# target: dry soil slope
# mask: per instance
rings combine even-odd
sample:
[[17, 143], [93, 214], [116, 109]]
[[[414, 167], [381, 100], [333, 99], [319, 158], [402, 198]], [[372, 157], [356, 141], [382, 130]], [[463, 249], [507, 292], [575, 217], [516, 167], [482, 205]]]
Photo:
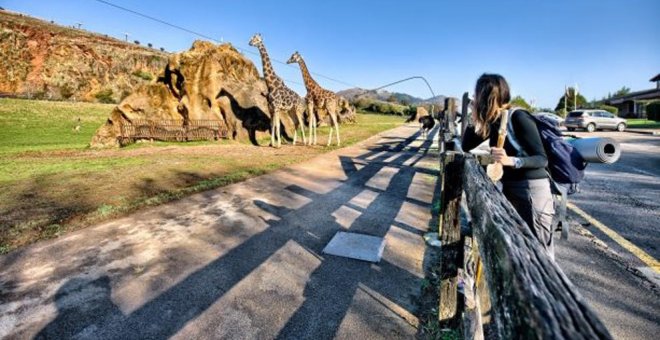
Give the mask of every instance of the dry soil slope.
[[0, 93], [4, 95], [48, 99], [66, 99], [88, 101], [118, 101], [134, 90], [137, 86], [157, 77], [167, 62], [167, 53], [91, 32], [62, 26], [14, 12], [0, 10]]

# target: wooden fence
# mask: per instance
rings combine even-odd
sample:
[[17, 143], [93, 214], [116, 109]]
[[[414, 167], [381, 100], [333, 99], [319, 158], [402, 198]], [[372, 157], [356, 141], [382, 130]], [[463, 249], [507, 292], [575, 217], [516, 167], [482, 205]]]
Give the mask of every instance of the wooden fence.
[[154, 120], [134, 119], [130, 121], [125, 119], [120, 119], [119, 125], [120, 129], [120, 143], [123, 145], [134, 142], [140, 139], [167, 141], [176, 141], [217, 140], [227, 138], [228, 131], [223, 121], [219, 120]]
[[[502, 339], [611, 339], [610, 335], [604, 326], [557, 264], [550, 258], [510, 203], [487, 176], [482, 165], [484, 161], [470, 154], [463, 153], [455, 133], [458, 129], [450, 127], [455, 120], [454, 110], [447, 110], [440, 121], [443, 131], [440, 135], [441, 151], [441, 211], [439, 233], [442, 244], [439, 313], [441, 325], [455, 327], [462, 325], [465, 339], [497, 338]], [[463, 99], [462, 121], [464, 126], [469, 121], [465, 95]], [[453, 99], [448, 99], [445, 108], [454, 108]]]

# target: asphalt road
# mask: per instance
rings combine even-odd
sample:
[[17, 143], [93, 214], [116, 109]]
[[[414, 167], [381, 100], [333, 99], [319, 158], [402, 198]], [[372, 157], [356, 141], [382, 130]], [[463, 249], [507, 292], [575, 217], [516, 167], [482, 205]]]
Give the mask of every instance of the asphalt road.
[[[621, 144], [623, 154], [616, 164], [590, 164], [587, 169], [580, 193], [571, 196], [571, 201], [580, 208], [656, 259], [660, 259], [660, 235], [658, 223], [660, 222], [660, 136], [655, 136], [629, 133], [609, 132], [600, 132], [593, 134], [579, 134], [584, 137], [605, 136], [613, 138]], [[628, 250], [613, 241], [598, 229], [588, 225], [588, 229], [615, 251], [636, 267], [647, 266]]]
[[623, 152], [619, 161], [613, 165], [589, 164], [579, 193], [569, 197], [570, 202], [635, 246], [624, 246], [603, 232], [590, 221], [574, 213], [571, 214], [573, 230], [568, 241], [557, 239], [557, 262], [582, 293], [616, 339], [654, 339], [660, 332], [660, 295], [657, 280], [658, 274], [639, 258], [640, 251], [655, 259], [660, 259], [660, 236], [658, 223], [660, 219], [660, 137], [640, 134], [612, 132], [599, 132], [591, 134], [577, 133], [583, 137], [607, 136], [615, 139], [621, 144]]

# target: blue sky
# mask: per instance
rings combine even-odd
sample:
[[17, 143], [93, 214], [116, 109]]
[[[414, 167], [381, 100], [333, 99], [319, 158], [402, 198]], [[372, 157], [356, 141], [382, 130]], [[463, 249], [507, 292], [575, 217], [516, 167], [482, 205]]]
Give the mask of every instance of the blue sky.
[[[534, 101], [537, 106], [554, 108], [565, 86], [577, 83], [581, 92], [589, 99], [599, 98], [624, 86], [637, 90], [654, 87], [648, 80], [660, 72], [660, 0], [574, 0], [431, 1], [285, 0], [270, 1], [234, 0], [193, 1], [107, 0], [114, 3], [173, 23], [255, 52], [247, 43], [254, 32], [261, 32], [272, 58], [284, 61], [296, 50], [300, 51], [312, 71], [345, 82], [339, 83], [317, 76], [320, 85], [333, 90], [342, 90], [352, 85], [371, 88], [414, 75], [427, 77], [436, 94], [459, 96], [465, 91], [472, 91], [477, 77], [484, 72], [498, 72], [509, 80], [513, 93]], [[197, 37], [91, 0], [0, 0], [0, 6], [66, 25], [82, 22], [84, 28], [122, 38], [124, 32], [132, 33], [130, 38], [172, 51], [187, 50]], [[276, 72], [298, 93], [305, 94], [299, 69], [275, 63]], [[422, 97], [430, 97], [429, 91], [421, 81], [402, 84], [389, 89]], [[254, 54], [246, 54], [260, 67], [260, 60]]]

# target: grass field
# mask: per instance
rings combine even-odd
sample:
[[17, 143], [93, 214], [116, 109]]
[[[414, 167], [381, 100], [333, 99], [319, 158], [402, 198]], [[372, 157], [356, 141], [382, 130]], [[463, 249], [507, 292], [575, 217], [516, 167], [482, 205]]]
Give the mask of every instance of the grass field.
[[629, 128], [639, 128], [656, 129], [660, 129], [660, 122], [644, 119], [627, 119], [627, 123]]
[[[121, 149], [94, 150], [86, 147], [96, 129], [106, 120], [113, 105], [0, 99], [0, 254], [37, 240], [54, 237], [109, 218], [120, 216], [144, 207], [160, 204], [197, 192], [223, 186], [306, 160], [338, 147], [284, 145], [281, 149], [254, 146], [233, 141], [182, 143], [140, 143]], [[342, 147], [365, 139], [379, 132], [393, 128], [403, 123], [403, 117], [366, 114], [358, 114], [358, 124], [341, 126]], [[326, 141], [328, 128], [319, 128], [319, 142]], [[82, 123], [80, 133], [72, 131], [79, 117]]]

